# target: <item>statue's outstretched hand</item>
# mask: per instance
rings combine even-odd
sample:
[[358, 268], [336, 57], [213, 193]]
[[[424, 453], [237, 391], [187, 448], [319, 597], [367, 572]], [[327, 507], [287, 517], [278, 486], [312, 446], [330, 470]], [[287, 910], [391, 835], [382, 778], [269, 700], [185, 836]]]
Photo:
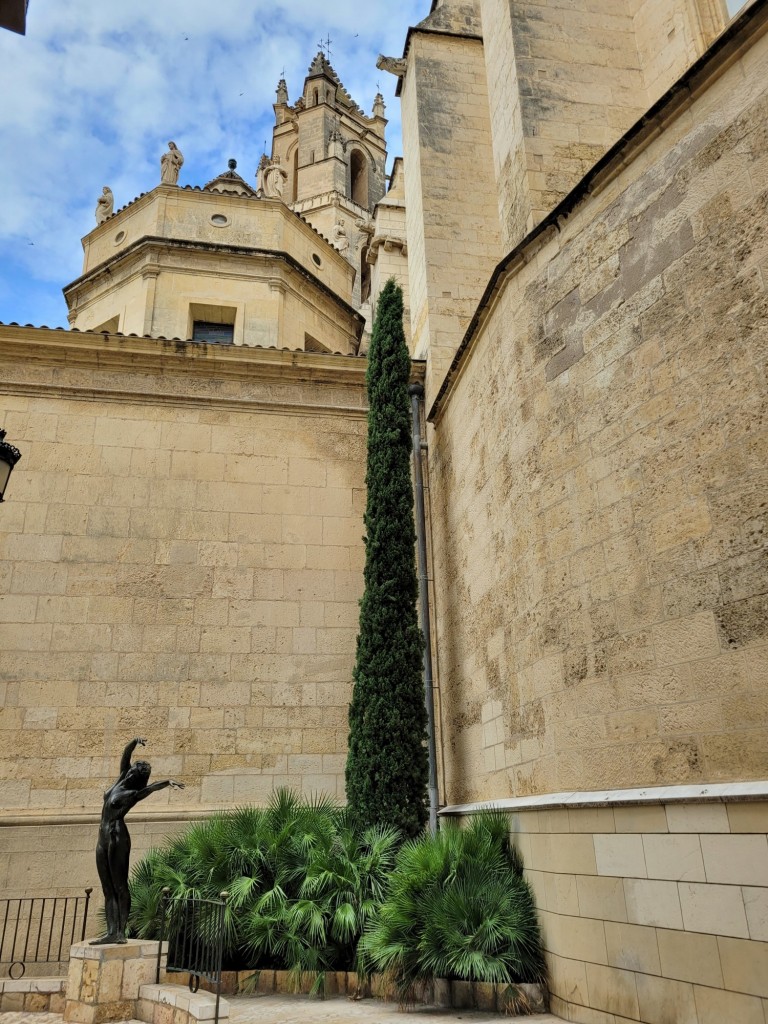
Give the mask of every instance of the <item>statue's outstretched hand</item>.
[[145, 746], [147, 742], [145, 738], [140, 737], [136, 737], [134, 740], [134, 744], [138, 746]]
[[174, 780], [169, 780], [169, 787], [176, 789], [184, 789], [186, 784], [178, 782]]

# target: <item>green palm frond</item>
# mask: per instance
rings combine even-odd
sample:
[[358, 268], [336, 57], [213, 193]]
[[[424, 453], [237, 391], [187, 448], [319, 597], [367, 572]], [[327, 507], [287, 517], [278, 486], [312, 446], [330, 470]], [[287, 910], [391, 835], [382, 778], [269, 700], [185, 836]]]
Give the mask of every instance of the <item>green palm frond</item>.
[[425, 836], [404, 844], [388, 882], [387, 894], [378, 913], [367, 924], [358, 947], [358, 963], [362, 969], [388, 972], [402, 994], [419, 980], [436, 977], [501, 983], [539, 981], [546, 975], [532, 894], [520, 873], [520, 862], [508, 839], [508, 822], [497, 812], [475, 818], [465, 830], [450, 825], [435, 836]]

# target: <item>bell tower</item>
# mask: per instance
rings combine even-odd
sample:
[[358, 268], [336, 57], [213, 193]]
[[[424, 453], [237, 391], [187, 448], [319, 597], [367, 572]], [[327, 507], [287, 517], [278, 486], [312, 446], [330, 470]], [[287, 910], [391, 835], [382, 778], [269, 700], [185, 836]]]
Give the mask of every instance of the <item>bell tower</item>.
[[372, 232], [372, 216], [375, 206], [384, 195], [386, 184], [385, 106], [381, 94], [376, 95], [370, 117], [349, 95], [325, 53], [320, 49], [309, 67], [301, 95], [290, 105], [286, 80], [280, 79], [277, 90], [272, 146], [271, 165], [278, 163], [285, 173], [283, 198], [294, 211], [304, 217], [315, 229], [335, 246], [356, 269], [355, 301], [359, 306], [366, 302], [364, 274], [368, 245]]

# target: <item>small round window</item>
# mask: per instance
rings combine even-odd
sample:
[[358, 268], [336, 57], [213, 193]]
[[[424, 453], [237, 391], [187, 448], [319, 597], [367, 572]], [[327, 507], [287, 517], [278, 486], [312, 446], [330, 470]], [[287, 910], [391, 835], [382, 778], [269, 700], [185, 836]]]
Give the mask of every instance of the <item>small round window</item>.
[[222, 214], [213, 214], [210, 219], [212, 224], [218, 227], [222, 227], [229, 224], [229, 218]]
[[322, 265], [322, 261], [320, 257], [315, 253], [312, 254], [312, 259], [314, 263], [317, 267], [321, 267]]
[[114, 240], [115, 244], [119, 244], [125, 240], [126, 234], [124, 230], [120, 230], [116, 235]]

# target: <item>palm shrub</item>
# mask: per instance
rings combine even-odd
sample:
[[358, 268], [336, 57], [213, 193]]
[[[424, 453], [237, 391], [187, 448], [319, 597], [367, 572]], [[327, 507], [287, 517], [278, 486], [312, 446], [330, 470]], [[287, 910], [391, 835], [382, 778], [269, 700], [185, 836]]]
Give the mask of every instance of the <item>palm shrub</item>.
[[396, 830], [375, 825], [361, 831], [354, 826], [347, 814], [341, 813], [336, 831], [314, 847], [295, 889], [276, 888], [264, 893], [245, 917], [242, 934], [255, 962], [287, 967], [294, 974], [297, 985], [303, 974], [315, 974], [315, 991], [321, 987], [325, 972], [355, 968], [358, 941], [363, 928], [373, 917], [381, 904], [386, 876], [393, 866], [400, 837]]
[[134, 869], [131, 880], [132, 906], [129, 922], [131, 933], [143, 938], [157, 938], [163, 887], [169, 887], [171, 897], [217, 898], [224, 889], [229, 893], [225, 917], [225, 962], [230, 969], [273, 968], [292, 970], [298, 978], [304, 972], [316, 973], [318, 988], [324, 971], [353, 969], [359, 933], [381, 903], [386, 875], [391, 870], [400, 837], [392, 828], [355, 828], [347, 812], [326, 799], [306, 801], [288, 791], [277, 791], [266, 809], [243, 807], [194, 824], [160, 849], [152, 850]]
[[522, 865], [508, 838], [508, 820], [499, 812], [477, 817], [465, 830], [448, 824], [435, 836], [427, 834], [404, 844], [388, 882], [387, 893], [377, 917], [367, 926], [359, 946], [359, 960], [364, 970], [384, 972], [404, 999], [416, 984], [436, 977], [507, 984], [545, 981], [546, 973], [533, 896], [522, 874]]
[[417, 586], [411, 469], [411, 416], [408, 390], [411, 364], [403, 329], [402, 290], [390, 278], [380, 296], [368, 355], [367, 382], [369, 404], [366, 483], [364, 592], [361, 602], [352, 700], [350, 705], [346, 785], [348, 806], [362, 825], [388, 824], [397, 828], [406, 836], [417, 836], [426, 822], [427, 753], [426, 748], [426, 713], [422, 676], [423, 639], [417, 622]]

